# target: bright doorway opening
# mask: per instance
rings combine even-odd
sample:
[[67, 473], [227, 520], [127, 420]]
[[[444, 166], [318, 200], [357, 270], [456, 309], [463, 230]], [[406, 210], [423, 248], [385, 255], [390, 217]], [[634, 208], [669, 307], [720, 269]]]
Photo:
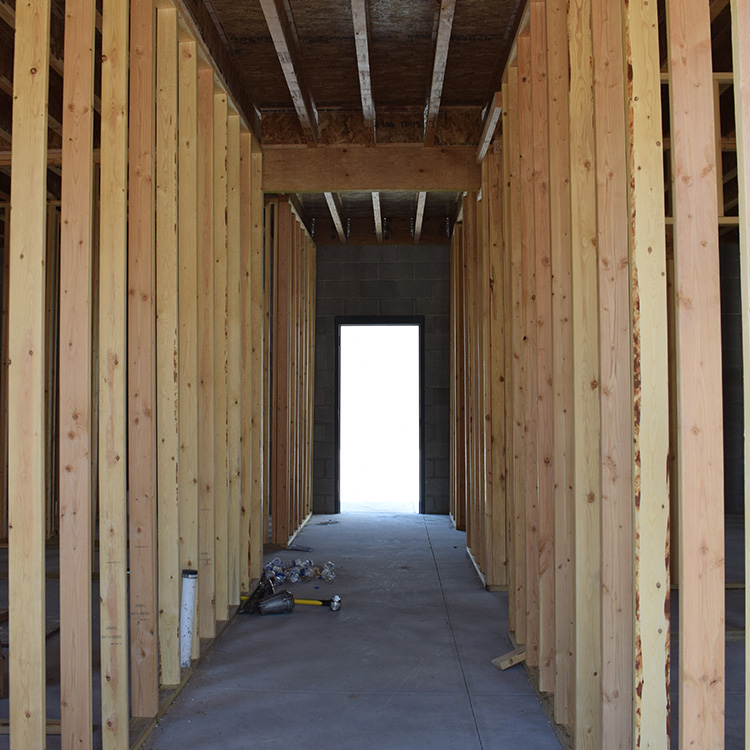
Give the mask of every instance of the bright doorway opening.
[[422, 506], [422, 369], [422, 342], [423, 318], [338, 318], [338, 404], [339, 408], [337, 457], [338, 471], [338, 506], [340, 511], [357, 512], [418, 513]]

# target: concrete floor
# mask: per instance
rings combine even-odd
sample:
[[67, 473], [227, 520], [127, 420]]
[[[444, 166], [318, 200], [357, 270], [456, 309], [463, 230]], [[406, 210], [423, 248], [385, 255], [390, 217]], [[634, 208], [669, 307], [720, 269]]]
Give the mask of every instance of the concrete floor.
[[454, 530], [446, 516], [347, 513], [331, 517], [315, 516], [294, 542], [311, 547], [311, 553], [284, 552], [281, 558], [310, 557], [316, 564], [334, 561], [337, 578], [332, 582], [317, 581], [286, 586], [298, 597], [341, 595], [344, 604], [338, 613], [315, 607], [297, 607], [291, 615], [237, 617], [144, 745], [147, 750], [261, 748], [399, 750], [422, 747], [464, 750], [519, 747], [525, 750], [549, 750], [561, 746], [521, 665], [502, 673], [490, 664], [492, 658], [509, 651], [507, 594], [484, 591], [465, 551], [465, 534]]

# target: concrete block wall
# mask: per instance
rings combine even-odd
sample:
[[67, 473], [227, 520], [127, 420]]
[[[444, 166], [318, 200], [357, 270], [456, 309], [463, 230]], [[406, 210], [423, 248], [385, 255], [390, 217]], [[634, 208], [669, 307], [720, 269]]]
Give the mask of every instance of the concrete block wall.
[[425, 317], [424, 339], [425, 471], [425, 511], [432, 514], [447, 514], [449, 510], [449, 482], [450, 262], [448, 245], [364, 246], [335, 245], [317, 247], [317, 287], [314, 440], [313, 456], [314, 476], [314, 513], [329, 514], [335, 512], [335, 467], [334, 458], [336, 422], [335, 315], [387, 316], [420, 315]]

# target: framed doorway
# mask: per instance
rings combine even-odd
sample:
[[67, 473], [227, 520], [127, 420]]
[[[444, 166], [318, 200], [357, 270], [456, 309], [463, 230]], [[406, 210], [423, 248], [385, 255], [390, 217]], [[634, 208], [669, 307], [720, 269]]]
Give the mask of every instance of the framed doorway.
[[407, 513], [424, 513], [424, 316], [336, 316], [336, 370], [335, 503], [336, 511]]

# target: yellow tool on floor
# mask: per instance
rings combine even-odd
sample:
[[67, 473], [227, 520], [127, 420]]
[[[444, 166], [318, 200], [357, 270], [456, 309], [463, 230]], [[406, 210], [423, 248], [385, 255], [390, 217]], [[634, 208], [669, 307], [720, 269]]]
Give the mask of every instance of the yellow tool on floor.
[[295, 605], [328, 606], [333, 611], [338, 611], [341, 607], [341, 597], [335, 594], [331, 599], [326, 600], [308, 599], [299, 599], [295, 598], [294, 601]]

